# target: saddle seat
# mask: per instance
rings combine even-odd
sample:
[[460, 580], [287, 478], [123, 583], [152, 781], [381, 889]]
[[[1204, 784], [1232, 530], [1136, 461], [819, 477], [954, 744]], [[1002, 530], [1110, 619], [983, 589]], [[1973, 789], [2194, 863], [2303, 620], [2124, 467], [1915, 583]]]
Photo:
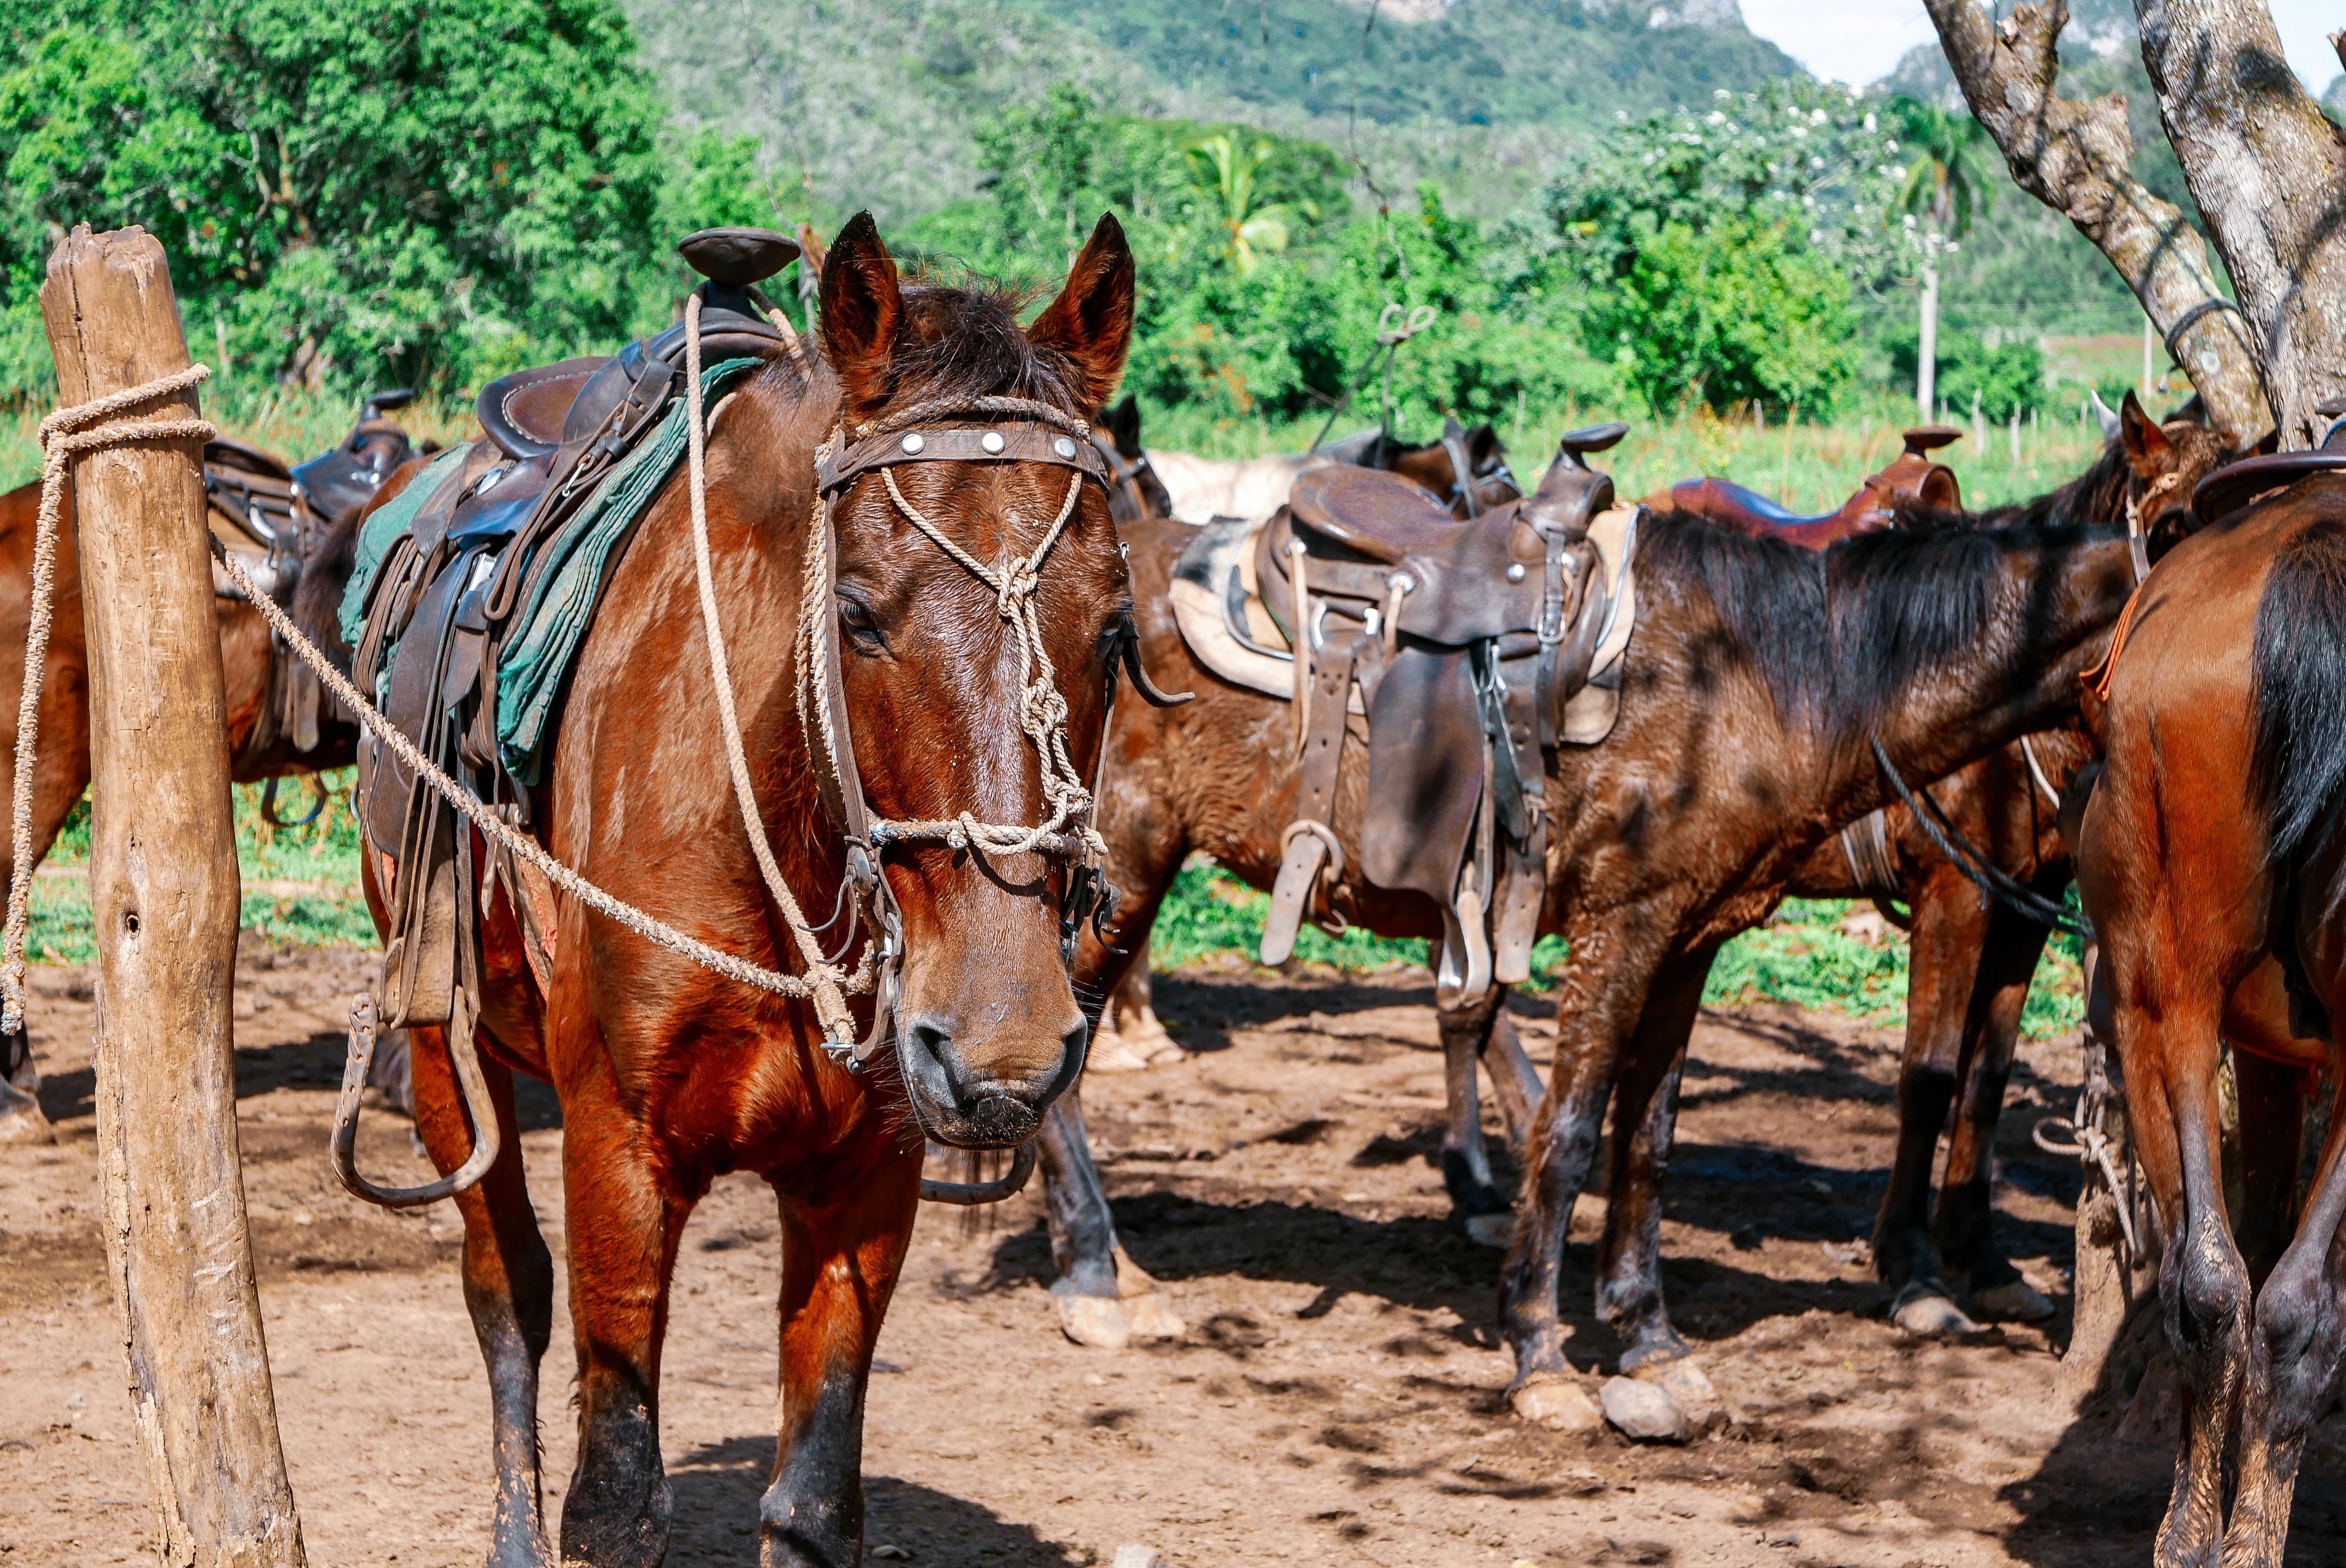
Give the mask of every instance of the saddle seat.
[[1819, 550], [1853, 534], [1890, 526], [1902, 502], [1950, 511], [1962, 508], [1960, 486], [1953, 470], [1929, 454], [1962, 437], [1963, 432], [1951, 426], [1932, 425], [1905, 430], [1901, 453], [1882, 469], [1867, 477], [1846, 503], [1831, 512], [1802, 515], [1745, 486], [1716, 476], [1682, 480], [1647, 498], [1655, 510], [1674, 509], [1755, 537], [1773, 537], [1803, 549]]
[[[1606, 688], [1591, 691], [1597, 647], [1624, 621], [1636, 513], [1615, 510], [1611, 481], [1583, 460], [1627, 433], [1618, 424], [1566, 435], [1537, 493], [1462, 522], [1411, 482], [1385, 472], [1332, 465], [1300, 476], [1287, 505], [1240, 544], [1209, 526], [1177, 567], [1176, 608], [1189, 636], [1197, 586], [1249, 551], [1259, 605], [1289, 651], [1300, 757], [1297, 795], [1261, 950], [1265, 963], [1284, 962], [1307, 908], [1334, 919], [1328, 900], [1349, 859], [1369, 884], [1426, 895], [1443, 912], [1444, 934], [1436, 990], [1444, 1005], [1473, 1003], [1494, 983], [1524, 981], [1546, 883], [1545, 755], [1556, 746], [1601, 739], [1617, 707], [1618, 669]], [[1353, 822], [1336, 822], [1339, 768], [1351, 728], [1348, 711], [1366, 716], [1366, 792]], [[1225, 582], [1207, 591], [1251, 671], [1278, 660]], [[1602, 518], [1613, 524], [1613, 571], [1590, 530]]]

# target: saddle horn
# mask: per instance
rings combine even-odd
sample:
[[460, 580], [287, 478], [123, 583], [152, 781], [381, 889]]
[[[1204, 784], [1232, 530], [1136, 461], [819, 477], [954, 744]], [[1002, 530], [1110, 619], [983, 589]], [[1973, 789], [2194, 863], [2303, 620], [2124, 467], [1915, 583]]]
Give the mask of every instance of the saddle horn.
[[1612, 422], [1605, 424], [1569, 431], [1559, 438], [1557, 461], [1576, 469], [1586, 470], [1589, 466], [1584, 460], [1587, 454], [1607, 451], [1625, 438], [1630, 427], [1624, 422]]
[[723, 290], [744, 290], [770, 277], [801, 256], [798, 241], [772, 230], [754, 228], [714, 228], [695, 232], [679, 242], [678, 249], [693, 270]]

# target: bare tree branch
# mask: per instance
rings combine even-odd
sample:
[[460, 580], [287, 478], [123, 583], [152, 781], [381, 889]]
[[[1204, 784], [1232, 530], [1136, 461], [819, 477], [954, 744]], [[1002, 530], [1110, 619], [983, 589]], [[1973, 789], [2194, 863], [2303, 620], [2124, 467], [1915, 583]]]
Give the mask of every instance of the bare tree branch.
[[2021, 5], [2000, 25], [1977, 0], [1925, 0], [1946, 56], [1974, 114], [2004, 153], [2014, 178], [2022, 188], [2066, 218], [2110, 260], [2200, 392], [2215, 427], [2237, 448], [2254, 441], [2270, 423], [2259, 380], [2254, 337], [2224, 302], [2208, 261], [2205, 240], [2179, 209], [2151, 193], [2129, 171], [2133, 145], [2123, 97], [2113, 94], [2086, 103], [2061, 97], [2054, 90], [2059, 64], [2055, 44], [2066, 19], [2066, 0]]
[[2247, 312], [2259, 336], [2264, 384], [2279, 419], [2283, 448], [2310, 447], [2328, 423], [2314, 414], [2315, 404], [2346, 389], [2346, 138], [2325, 117], [2290, 68], [2265, 0], [2136, 0], [2145, 62], [2160, 106], [2162, 122]]

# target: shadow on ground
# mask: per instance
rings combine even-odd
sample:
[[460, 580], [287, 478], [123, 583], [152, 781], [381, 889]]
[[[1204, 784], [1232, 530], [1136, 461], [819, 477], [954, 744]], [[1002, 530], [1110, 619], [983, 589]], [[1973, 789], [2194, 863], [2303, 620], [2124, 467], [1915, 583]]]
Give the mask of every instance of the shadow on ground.
[[[909, 1551], [913, 1563], [983, 1563], [991, 1568], [1061, 1568], [1086, 1560], [1081, 1553], [1041, 1538], [1031, 1527], [1011, 1522], [978, 1504], [923, 1485], [866, 1471], [863, 1482], [866, 1506], [864, 1559], [869, 1563], [876, 1547], [891, 1543]], [[756, 1531], [760, 1501], [774, 1455], [774, 1440], [761, 1436], [732, 1439], [675, 1457], [668, 1467], [676, 1503], [668, 1563], [676, 1568], [753, 1568], [759, 1560]]]

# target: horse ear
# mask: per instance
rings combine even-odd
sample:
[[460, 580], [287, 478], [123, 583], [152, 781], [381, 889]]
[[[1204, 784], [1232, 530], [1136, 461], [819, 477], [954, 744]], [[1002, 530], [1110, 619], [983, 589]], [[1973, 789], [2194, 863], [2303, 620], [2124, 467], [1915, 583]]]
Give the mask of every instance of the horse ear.
[[1473, 427], [1466, 433], [1469, 454], [1478, 472], [1500, 452], [1500, 443], [1494, 425], [1486, 422]]
[[1113, 214], [1105, 213], [1070, 270], [1065, 288], [1025, 331], [1030, 343], [1056, 351], [1070, 359], [1081, 378], [1085, 407], [1096, 409], [1106, 402], [1120, 376], [1127, 356], [1135, 312], [1135, 266], [1126, 237]]
[[896, 267], [880, 239], [874, 220], [867, 210], [852, 217], [830, 247], [821, 271], [820, 316], [825, 355], [841, 380], [843, 406], [851, 423], [861, 423], [885, 402], [895, 341], [903, 320], [903, 305]]
[[2130, 388], [2124, 397], [2119, 413], [2120, 438], [2129, 463], [2138, 473], [2147, 474], [2161, 466], [2170, 452], [2170, 444], [2159, 424], [2147, 414]]
[[1137, 459], [1142, 455], [1141, 422], [1136, 394], [1128, 393], [1102, 412], [1102, 421], [1119, 455], [1128, 460]]

